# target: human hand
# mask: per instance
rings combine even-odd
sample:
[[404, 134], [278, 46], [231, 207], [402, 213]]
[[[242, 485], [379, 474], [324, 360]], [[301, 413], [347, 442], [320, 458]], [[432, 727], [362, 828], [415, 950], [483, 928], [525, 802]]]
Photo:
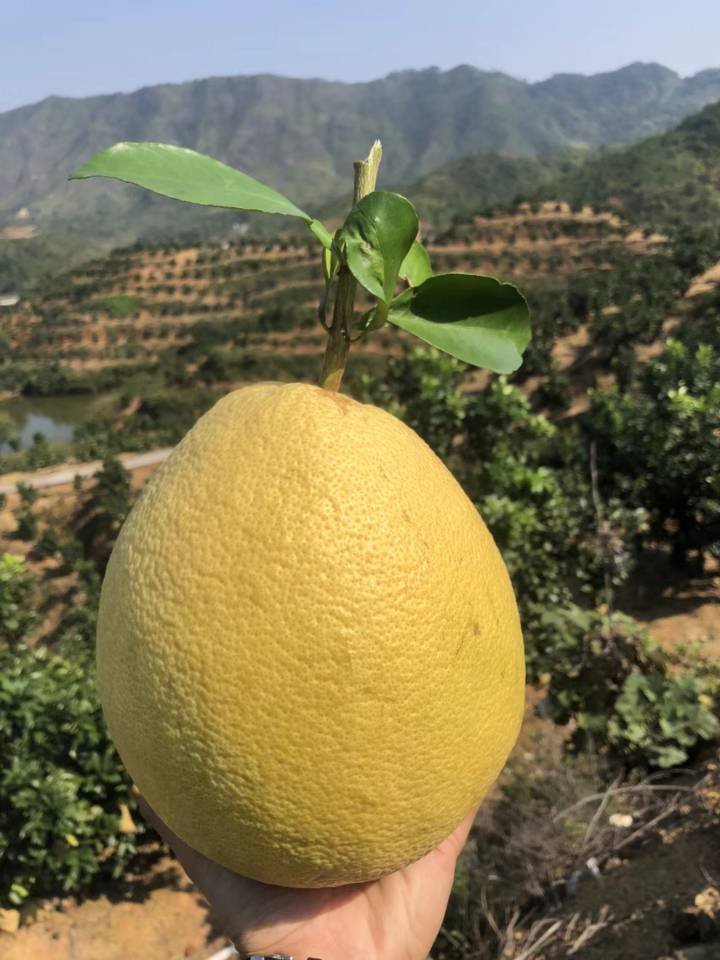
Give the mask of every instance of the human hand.
[[140, 801], [142, 813], [174, 851], [182, 866], [204, 895], [222, 927], [241, 953], [288, 954], [300, 960], [313, 956], [325, 960], [425, 960], [440, 928], [451, 890], [457, 859], [465, 843], [477, 811], [471, 811], [453, 833], [434, 850], [408, 867], [375, 881], [333, 888], [301, 889], [278, 887], [247, 879], [210, 860], [187, 845], [168, 828], [145, 802]]

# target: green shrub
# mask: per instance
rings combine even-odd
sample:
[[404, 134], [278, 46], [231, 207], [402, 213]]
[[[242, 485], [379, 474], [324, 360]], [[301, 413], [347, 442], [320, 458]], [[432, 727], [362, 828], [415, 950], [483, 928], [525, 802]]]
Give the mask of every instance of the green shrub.
[[15, 518], [17, 521], [17, 526], [15, 529], [15, 533], [20, 540], [34, 540], [38, 532], [37, 520], [31, 506], [24, 503], [15, 509]]
[[108, 297], [99, 302], [100, 308], [105, 310], [112, 318], [119, 319], [126, 319], [136, 316], [140, 309], [142, 304], [138, 298], [134, 296], [121, 294]]
[[447, 456], [451, 450], [454, 437], [463, 426], [466, 401], [459, 388], [467, 369], [465, 364], [432, 348], [415, 347], [404, 358], [390, 359], [383, 379], [368, 374], [360, 379], [358, 393], [360, 400], [380, 405], [402, 419], [413, 429], [441, 456]]
[[579, 566], [577, 573], [581, 592], [589, 596], [594, 604], [612, 605], [615, 588], [619, 587], [626, 582], [634, 571], [638, 561], [640, 539], [647, 529], [648, 512], [642, 507], [631, 508], [616, 499], [611, 499], [606, 503], [600, 505], [601, 515], [596, 517], [595, 527], [582, 533], [578, 543]]
[[17, 425], [11, 416], [3, 411], [0, 411], [0, 447], [6, 444], [10, 445], [12, 441], [16, 440], [17, 436]]
[[15, 486], [20, 497], [20, 503], [13, 512], [16, 522], [16, 535], [20, 540], [29, 541], [36, 539], [38, 532], [37, 518], [33, 510], [33, 506], [38, 498], [38, 491], [31, 486], [21, 481]]
[[55, 634], [63, 644], [67, 644], [73, 648], [79, 646], [89, 651], [94, 649], [97, 627], [97, 618], [101, 586], [101, 580], [92, 561], [84, 560], [76, 560], [72, 567], [78, 578], [78, 587], [71, 602], [64, 610]]
[[686, 561], [690, 552], [695, 551], [700, 562], [704, 551], [711, 550], [720, 556], [720, 352], [707, 344], [691, 349], [678, 340], [669, 340], [663, 354], [649, 363], [641, 380], [626, 390], [613, 389], [593, 394], [591, 408], [583, 422], [589, 437], [597, 443], [600, 486], [604, 495], [616, 497], [631, 507], [642, 506], [649, 512], [649, 532], [653, 539], [671, 544], [676, 560]]
[[33, 556], [42, 559], [55, 556], [59, 552], [61, 540], [57, 528], [49, 522], [40, 533], [36, 540], [33, 550]]
[[[524, 393], [501, 377], [493, 380], [483, 392], [469, 399], [466, 414], [467, 436], [458, 473], [489, 527], [508, 567], [529, 638], [528, 661], [530, 675], [535, 676], [533, 627], [535, 609], [564, 607], [582, 586], [588, 586], [591, 593], [603, 585], [603, 577], [598, 584], [597, 572], [604, 567], [604, 558], [596, 536], [597, 522], [590, 487], [589, 455], [576, 431], [567, 425], [561, 430], [545, 417], [533, 412]], [[624, 531], [618, 531], [618, 536], [625, 545]]]
[[37, 617], [33, 607], [34, 582], [22, 558], [8, 553], [0, 555], [0, 648], [7, 646], [13, 648], [24, 638], [37, 621]]
[[631, 763], [642, 760], [649, 766], [663, 768], [678, 765], [686, 762], [701, 740], [710, 741], [718, 732], [720, 725], [716, 716], [712, 711], [715, 683], [702, 676], [689, 673], [674, 675], [660, 670], [646, 675], [634, 671], [627, 677], [608, 722], [608, 744], [611, 750]]
[[41, 433], [36, 433], [33, 437], [31, 446], [26, 450], [26, 462], [30, 470], [37, 470], [50, 465], [57, 460], [56, 456], [46, 437]]
[[544, 634], [542, 667], [550, 677], [544, 710], [556, 723], [573, 725], [568, 744], [574, 753], [590, 749], [607, 754], [614, 761], [630, 766], [663, 768], [687, 762], [703, 741], [711, 740], [720, 729], [714, 710], [720, 674], [704, 661], [688, 655], [678, 663], [655, 643], [637, 622], [622, 614], [605, 615], [571, 606], [562, 610], [544, 611], [540, 619]]
[[120, 876], [136, 853], [139, 834], [121, 832], [121, 805], [134, 809], [130, 782], [111, 744], [97, 700], [91, 656], [82, 654], [56, 655], [45, 649], [20, 648], [15, 652], [0, 650], [0, 800], [0, 903], [18, 904], [30, 896], [82, 892], [98, 875]]
[[557, 367], [551, 364], [545, 379], [541, 380], [534, 394], [534, 399], [541, 407], [545, 407], [551, 410], [567, 410], [571, 404], [570, 382], [568, 377], [558, 371]]

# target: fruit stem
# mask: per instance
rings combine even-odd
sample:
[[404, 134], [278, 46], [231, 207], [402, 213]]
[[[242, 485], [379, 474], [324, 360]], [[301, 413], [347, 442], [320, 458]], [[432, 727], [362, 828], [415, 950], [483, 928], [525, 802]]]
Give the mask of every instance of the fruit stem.
[[[355, 279], [349, 269], [343, 265], [338, 269], [338, 279], [332, 317], [319, 385], [323, 388], [333, 391], [339, 390], [347, 361], [351, 341], [350, 334], [354, 311], [354, 302], [357, 284]], [[368, 194], [375, 190], [378, 170], [382, 154], [382, 145], [377, 139], [373, 144], [366, 160], [354, 161], [354, 204]]]

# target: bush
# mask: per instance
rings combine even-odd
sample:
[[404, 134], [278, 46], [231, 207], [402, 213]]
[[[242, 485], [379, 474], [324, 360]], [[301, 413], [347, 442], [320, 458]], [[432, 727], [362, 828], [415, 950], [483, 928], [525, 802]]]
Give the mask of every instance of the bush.
[[142, 305], [136, 296], [120, 294], [108, 297], [98, 303], [100, 309], [105, 310], [112, 318], [119, 319], [123, 319], [135, 317]]
[[[587, 456], [575, 431], [568, 427], [561, 432], [546, 417], [533, 413], [525, 396], [503, 378], [498, 378], [469, 402], [466, 416], [467, 436], [460, 473], [464, 484], [489, 527], [508, 566], [527, 631], [532, 634], [533, 610], [538, 606], [558, 607], [569, 603], [586, 570], [596, 564], [593, 539], [596, 525], [589, 483], [589, 469], [583, 469]], [[529, 673], [534, 676], [532, 642], [528, 650]]]
[[17, 524], [16, 529], [16, 536], [20, 539], [26, 541], [34, 540], [38, 534], [37, 518], [32, 508], [38, 498], [38, 491], [31, 486], [21, 481], [15, 486], [20, 497], [20, 503], [13, 512]]
[[640, 383], [626, 390], [614, 389], [593, 394], [591, 408], [585, 420], [586, 433], [597, 443], [601, 490], [607, 495], [617, 497], [631, 507], [644, 506], [650, 517], [649, 533], [657, 540], [670, 542], [676, 559], [685, 563], [691, 551], [697, 551], [701, 562], [703, 550], [711, 550], [720, 556], [720, 353], [707, 344], [693, 349], [676, 340], [669, 340], [665, 352], [649, 363]]
[[0, 557], [0, 648], [5, 646], [13, 648], [22, 640], [37, 621], [32, 602], [34, 590], [34, 582], [21, 557], [6, 553]]
[[0, 650], [0, 755], [4, 759], [0, 771], [0, 903], [17, 905], [30, 896], [83, 892], [98, 875], [120, 876], [136, 853], [139, 834], [121, 831], [122, 808], [135, 809], [130, 782], [109, 739], [96, 696], [93, 665], [89, 654], [58, 655], [42, 649], [21, 648], [15, 652]]
[[35, 543], [32, 553], [33, 557], [41, 559], [52, 557], [58, 553], [61, 542], [58, 531], [52, 523], [48, 523], [40, 533]]
[[571, 404], [570, 382], [567, 376], [559, 372], [555, 365], [550, 365], [546, 378], [539, 383], [534, 395], [534, 399], [541, 407], [545, 407], [551, 410], [567, 410]]
[[36, 470], [50, 465], [58, 459], [56, 454], [44, 435], [41, 433], [35, 433], [31, 445], [26, 452], [26, 462], [30, 470]]
[[615, 762], [630, 766], [663, 768], [685, 763], [703, 742], [710, 740], [719, 732], [720, 724], [713, 710], [720, 674], [704, 662], [690, 656], [679, 665], [654, 642], [638, 623], [622, 614], [605, 615], [571, 606], [563, 610], [545, 611], [541, 619], [545, 634], [542, 667], [550, 677], [544, 710], [557, 724], [573, 724], [568, 746], [575, 752], [593, 750], [605, 753]]
[[403, 358], [390, 360], [383, 380], [369, 375], [361, 379], [358, 393], [361, 400], [381, 405], [403, 420], [413, 429], [441, 456], [449, 455], [456, 434], [462, 429], [466, 402], [459, 389], [467, 368], [465, 364], [432, 348], [414, 348]]
[[713, 696], [716, 684], [701, 675], [690, 673], [675, 675], [660, 670], [645, 675], [634, 671], [627, 677], [608, 722], [608, 744], [612, 752], [630, 763], [642, 761], [649, 766], [663, 768], [685, 763], [701, 741], [711, 740], [718, 732], [720, 724], [711, 709], [714, 703]]
[[17, 439], [17, 425], [11, 416], [0, 410], [0, 447], [6, 445], [16, 445], [15, 442]]

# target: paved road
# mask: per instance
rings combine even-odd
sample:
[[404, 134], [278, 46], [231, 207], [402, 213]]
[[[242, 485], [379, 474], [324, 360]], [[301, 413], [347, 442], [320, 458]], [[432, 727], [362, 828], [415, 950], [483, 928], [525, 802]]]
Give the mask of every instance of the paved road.
[[[79, 464], [46, 473], [27, 474], [17, 477], [31, 487], [41, 489], [71, 483], [76, 475], [83, 477], [91, 477], [103, 467], [100, 461], [90, 463]], [[165, 460], [173, 448], [163, 448], [142, 453], [120, 456], [121, 460], [126, 469], [130, 470], [159, 463]], [[8, 494], [16, 491], [17, 479], [10, 482], [0, 482], [0, 494]]]

